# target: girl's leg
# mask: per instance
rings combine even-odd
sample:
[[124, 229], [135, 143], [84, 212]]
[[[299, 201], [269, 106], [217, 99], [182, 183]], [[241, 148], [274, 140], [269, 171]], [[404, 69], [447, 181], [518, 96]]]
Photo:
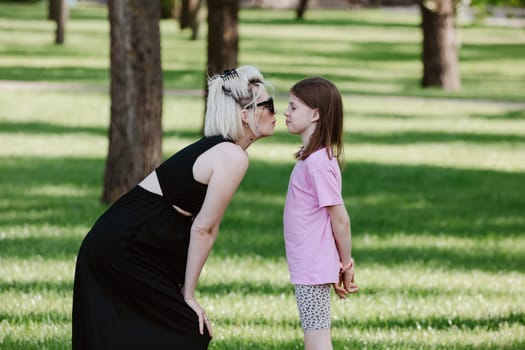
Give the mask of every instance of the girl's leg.
[[295, 291], [300, 319], [301, 319], [301, 326], [304, 332], [304, 341], [306, 350], [332, 350], [330, 326], [331, 328], [330, 303], [330, 284], [324, 285], [295, 285]]
[[305, 350], [332, 350], [331, 335], [330, 329], [308, 330], [304, 330], [304, 340]]

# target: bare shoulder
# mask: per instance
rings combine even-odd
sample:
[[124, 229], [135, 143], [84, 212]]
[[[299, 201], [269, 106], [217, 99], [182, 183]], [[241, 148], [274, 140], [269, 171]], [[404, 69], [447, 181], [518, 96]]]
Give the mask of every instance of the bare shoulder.
[[245, 151], [239, 146], [233, 143], [225, 142], [215, 146], [212, 150], [213, 152], [211, 160], [212, 165], [211, 176], [209, 182], [209, 190], [217, 191], [217, 193], [222, 193], [228, 196], [232, 194], [236, 189], [246, 173], [249, 163], [248, 157]]
[[242, 148], [235, 144], [230, 142], [222, 142], [207, 150], [197, 158], [193, 167], [193, 171], [195, 179], [204, 184], [208, 184], [213, 176], [215, 179], [222, 178], [226, 178], [224, 179], [242, 177], [246, 172], [249, 163], [247, 154]]
[[240, 166], [243, 165], [247, 166], [249, 162], [248, 156], [246, 152], [239, 146], [234, 143], [230, 142], [222, 142], [213, 148], [214, 157], [221, 162], [227, 162], [227, 164]]

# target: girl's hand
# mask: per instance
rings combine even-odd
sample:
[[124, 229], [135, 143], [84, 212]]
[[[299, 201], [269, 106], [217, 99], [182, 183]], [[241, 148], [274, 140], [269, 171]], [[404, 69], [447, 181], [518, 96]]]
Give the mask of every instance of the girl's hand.
[[347, 294], [357, 293], [359, 290], [358, 286], [354, 283], [355, 272], [353, 264], [350, 268], [344, 271], [340, 272], [339, 279], [338, 283], [333, 284], [334, 290], [340, 299], [345, 299]]
[[356, 285], [354, 280], [355, 274], [354, 267], [352, 266], [353, 267], [346, 271], [341, 273], [339, 277], [340, 283], [344, 289], [347, 294], [352, 294], [358, 292], [359, 290], [358, 286]]
[[207, 328], [211, 338], [212, 337], [213, 337], [212, 331], [211, 324], [204, 310], [195, 300], [196, 299], [190, 298], [192, 299], [184, 299], [187, 304], [194, 310], [198, 317], [199, 321], [199, 331], [202, 336], [204, 333], [204, 326], [205, 324]]
[[346, 297], [347, 292], [346, 291], [340, 284], [341, 282], [337, 283], [334, 283], [333, 285], [334, 291], [339, 298], [340, 299], [345, 299]]

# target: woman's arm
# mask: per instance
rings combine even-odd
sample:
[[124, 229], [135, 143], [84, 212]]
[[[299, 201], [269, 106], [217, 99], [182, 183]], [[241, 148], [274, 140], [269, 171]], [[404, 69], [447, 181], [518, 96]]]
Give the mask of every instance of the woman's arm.
[[201, 209], [195, 218], [191, 228], [183, 294], [185, 300], [196, 312], [199, 318], [201, 334], [203, 322], [206, 318], [204, 311], [194, 300], [194, 295], [199, 277], [216, 238], [221, 220], [227, 207], [246, 172], [248, 165], [248, 159], [246, 153], [238, 146], [231, 144], [220, 149], [214, 157], [208, 157], [213, 160], [212, 171], [208, 184], [206, 195]]

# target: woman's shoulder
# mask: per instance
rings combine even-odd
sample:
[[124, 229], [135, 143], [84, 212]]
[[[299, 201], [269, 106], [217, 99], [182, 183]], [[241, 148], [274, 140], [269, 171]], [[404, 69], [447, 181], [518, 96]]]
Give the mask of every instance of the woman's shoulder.
[[248, 164], [248, 156], [246, 152], [238, 145], [233, 142], [229, 142], [226, 140], [223, 142], [221, 142], [215, 145], [211, 150], [214, 153], [213, 156], [218, 158], [222, 164], [226, 166], [236, 164], [236, 165], [243, 164]]

